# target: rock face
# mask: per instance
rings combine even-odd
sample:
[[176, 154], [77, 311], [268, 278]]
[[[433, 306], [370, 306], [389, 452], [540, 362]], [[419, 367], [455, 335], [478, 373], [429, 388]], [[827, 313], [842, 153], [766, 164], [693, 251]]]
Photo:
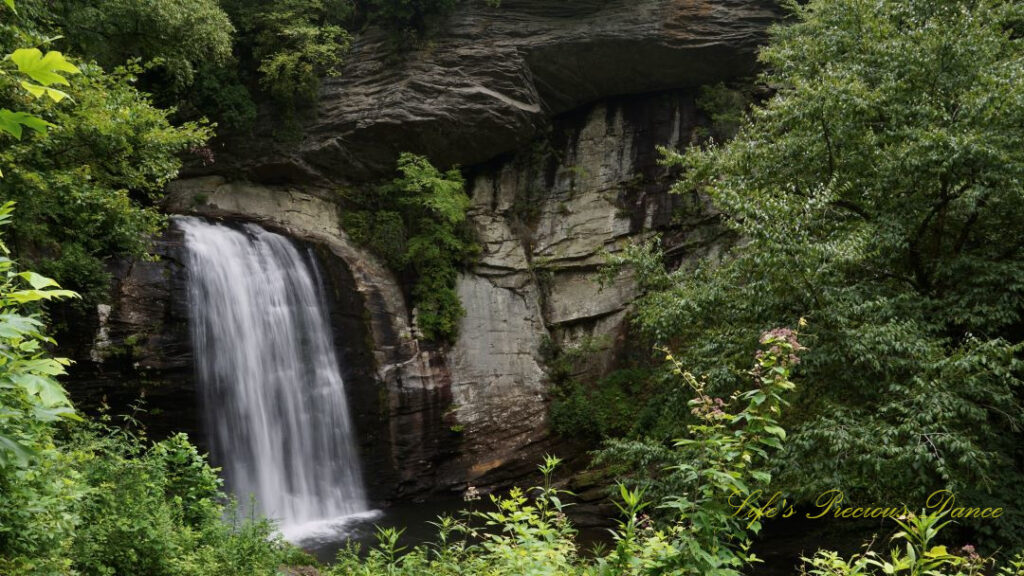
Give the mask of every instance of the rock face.
[[[603, 284], [597, 281], [606, 256], [660, 228], [668, 231], [673, 210], [684, 207], [686, 199], [667, 195], [671, 174], [657, 163], [656, 144], [672, 147], [688, 141], [700, 122], [692, 97], [684, 93], [666, 93], [655, 96], [609, 100], [560, 119], [541, 153], [525, 153], [477, 170], [472, 183], [473, 206], [470, 213], [484, 251], [476, 268], [459, 281], [459, 294], [466, 311], [457, 343], [447, 355], [456, 419], [466, 430], [463, 453], [481, 455], [469, 468], [468, 481], [485, 484], [489, 470], [528, 472], [552, 443], [546, 418], [547, 392], [545, 348], [587, 349], [585, 364], [590, 376], [600, 376], [614, 366], [614, 350], [622, 344], [629, 305], [639, 294], [629, 271]], [[677, 233], [693, 243], [686, 254], [695, 258], [719, 247], [720, 230], [714, 217]]]
[[[420, 50], [396, 56], [385, 34], [371, 31], [358, 38], [341, 77], [326, 81], [318, 118], [299, 147], [232, 162], [231, 179], [218, 175], [187, 178], [170, 186], [167, 211], [256, 222], [316, 247], [334, 295], [336, 320], [349, 372], [345, 376], [376, 499], [415, 498], [431, 493], [494, 488], [531, 474], [543, 453], [572, 450], [551, 432], [546, 413], [550, 389], [545, 362], [551, 349], [586, 351], [578, 373], [595, 378], [615, 368], [616, 351], [625, 344], [627, 312], [639, 292], [629, 271], [598, 284], [605, 256], [658, 231], [678, 260], [714, 254], [724, 243], [717, 217], [700, 198], [667, 194], [674, 175], [658, 163], [657, 146], [683, 147], [706, 125], [694, 102], [695, 86], [751, 72], [754, 50], [775, 15], [774, 2], [677, 0], [503, 0], [500, 10], [469, 2]], [[369, 251], [352, 243], [342, 228], [335, 188], [357, 189], [390, 170], [399, 151], [426, 153], [437, 163], [463, 165], [472, 198], [470, 217], [484, 251], [478, 263], [459, 278], [457, 290], [465, 311], [457, 340], [449, 349], [423, 345], [415, 339], [414, 321], [396, 277]], [[182, 304], [174, 231], [163, 239], [160, 263], [136, 263], [122, 270], [114, 302], [96, 336], [94, 374], [136, 370], [158, 357], [148, 378], [181, 380], [177, 394], [191, 394], [191, 369]], [[151, 335], [122, 358], [98, 352], [122, 345], [134, 333]]]
[[[218, 176], [177, 182], [169, 186], [166, 207], [169, 212], [194, 214], [209, 217], [251, 221], [316, 246], [332, 292], [337, 344], [342, 348], [343, 375], [355, 414], [356, 428], [369, 473], [378, 480], [370, 485], [371, 496], [381, 499], [420, 493], [445, 482], [437, 474], [456, 478], [462, 474], [455, 470], [435, 470], [435, 460], [446, 454], [449, 432], [439, 424], [448, 401], [447, 375], [430, 354], [421, 352], [419, 343], [413, 338], [409, 315], [400, 286], [394, 276], [372, 253], [353, 244], [340, 226], [340, 215], [327, 190], [278, 188], [226, 181]], [[339, 325], [338, 317], [350, 320]]]
[[[630, 302], [639, 294], [628, 271], [603, 285], [596, 280], [606, 255], [659, 229], [672, 235], [694, 257], [720, 246], [715, 218], [673, 228], [672, 213], [687, 207], [688, 199], [666, 194], [672, 175], [657, 163], [656, 145], [676, 146], [689, 141], [702, 122], [690, 93], [668, 92], [650, 96], [611, 99], [557, 119], [549, 136], [523, 153], [470, 169], [471, 219], [483, 250], [479, 263], [460, 277], [457, 290], [465, 310], [457, 341], [448, 349], [425, 347], [413, 337], [413, 320], [397, 280], [371, 252], [353, 244], [340, 226], [340, 209], [328, 189], [267, 186], [209, 177], [178, 181], [168, 189], [167, 211], [255, 222], [317, 247], [332, 290], [347, 385], [377, 499], [416, 497], [432, 492], [460, 492], [470, 485], [486, 490], [529, 475], [545, 452], [570, 450], [551, 434], [547, 417], [549, 394], [545, 348], [587, 349], [585, 375], [599, 376], [614, 367], [615, 350], [622, 345]], [[155, 334], [133, 350], [138, 363], [178, 349], [177, 361], [153, 366], [183, 378], [189, 363], [186, 326], [176, 232], [172, 228], [162, 245], [161, 272], [137, 272], [158, 264], [138, 263], [124, 279], [110, 318], [135, 318], [129, 331], [110, 320], [100, 339], [124, 343], [126, 332]], [[148, 289], [132, 289], [142, 276]], [[173, 339], [161, 332], [173, 326]]]
[[478, 1], [461, 3], [455, 12], [437, 23], [420, 48], [400, 52], [388, 32], [372, 29], [356, 38], [340, 74], [325, 81], [317, 114], [300, 145], [245, 159], [249, 180], [302, 183], [343, 180], [356, 181], [390, 172], [399, 153], [409, 151], [428, 155], [436, 164], [472, 166], [526, 145], [550, 126], [550, 118], [606, 97], [696, 87], [748, 74], [753, 70], [755, 49], [764, 39], [767, 26], [779, 16], [776, 0], [503, 0], [497, 9]]
[[128, 413], [130, 406], [144, 396], [146, 410], [160, 410], [160, 418], [146, 419], [152, 434], [160, 437], [176, 430], [187, 431], [197, 438], [200, 416], [194, 405], [194, 370], [189, 332], [182, 236], [177, 230], [170, 229], [152, 244], [153, 260], [118, 262], [113, 272], [112, 305], [100, 305], [93, 336], [78, 353], [77, 362], [71, 367], [69, 388], [80, 405], [92, 409], [106, 402], [116, 414]]

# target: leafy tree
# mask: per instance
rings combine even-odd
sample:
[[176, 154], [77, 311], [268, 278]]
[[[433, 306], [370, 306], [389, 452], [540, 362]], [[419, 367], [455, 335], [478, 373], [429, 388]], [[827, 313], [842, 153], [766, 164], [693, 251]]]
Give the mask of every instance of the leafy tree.
[[75, 52], [88, 55], [109, 70], [136, 59], [152, 77], [150, 84], [161, 91], [180, 95], [194, 83], [198, 71], [204, 64], [223, 65], [231, 59], [234, 27], [216, 0], [178, 0], [171, 2], [159, 0], [60, 0], [51, 5], [57, 27], [66, 35]]
[[390, 30], [401, 40], [402, 44], [407, 45], [413, 42], [425, 33], [431, 18], [449, 13], [457, 6], [459, 0], [365, 0], [365, 7], [369, 21], [380, 25]]
[[446, 342], [454, 339], [463, 310], [455, 289], [459, 268], [475, 257], [478, 251], [466, 222], [466, 214], [470, 201], [464, 190], [464, 181], [457, 168], [441, 173], [423, 157], [405, 153], [398, 159], [398, 171], [402, 174], [391, 183], [349, 198], [357, 209], [343, 212], [342, 225], [354, 240], [371, 248], [381, 255], [393, 270], [411, 275], [412, 281], [412, 299], [417, 312], [417, 325], [427, 340]]
[[[105, 297], [109, 283], [103, 261], [119, 255], [143, 256], [148, 238], [160, 228], [162, 218], [154, 206], [166, 182], [175, 177], [181, 164], [180, 154], [201, 146], [209, 135], [208, 127], [194, 122], [176, 128], [168, 121], [172, 111], [156, 109], [147, 97], [133, 87], [139, 68], [118, 68], [108, 74], [94, 64], [75, 68], [57, 52], [18, 48], [18, 43], [43, 43], [45, 30], [6, 25], [0, 38], [20, 73], [0, 76], [0, 118], [6, 119], [0, 161], [6, 173], [0, 181], [0, 200], [19, 202], [19, 217], [12, 227], [11, 251], [71, 288], [81, 292], [87, 305]], [[11, 119], [34, 131], [29, 138]], [[79, 73], [73, 86], [64, 77], [72, 72]], [[26, 90], [35, 98], [25, 101]], [[29, 26], [37, 25], [26, 16]]]
[[[70, 511], [79, 496], [68, 482], [55, 482], [55, 478], [68, 460], [54, 445], [54, 423], [62, 419], [79, 419], [66, 393], [55, 378], [65, 373], [68, 359], [50, 357], [46, 348], [54, 343], [45, 333], [37, 306], [39, 302], [77, 296], [61, 288], [52, 280], [30, 271], [19, 272], [4, 243], [0, 239], [0, 490], [5, 504], [0, 509], [0, 571], [7, 573], [58, 573], [67, 569], [67, 556], [74, 519]], [[13, 204], [9, 202], [0, 207], [0, 228], [9, 226]]]
[[257, 106], [249, 89], [244, 81], [245, 76], [236, 61], [228, 65], [219, 65], [207, 63], [202, 64], [197, 72], [196, 80], [185, 102], [179, 103], [184, 110], [194, 110], [199, 114], [215, 121], [218, 135], [247, 133], [255, 126], [257, 118]]
[[174, 128], [168, 121], [169, 112], [152, 107], [148, 99], [131, 87], [132, 76], [127, 70], [106, 74], [96, 67], [84, 67], [81, 80], [69, 91], [77, 106], [44, 112], [60, 128], [38, 137], [17, 142], [0, 152], [0, 161], [11, 167], [0, 185], [0, 198], [19, 202], [20, 218], [14, 223], [14, 252], [26, 256], [93, 301], [106, 295], [107, 279], [100, 262], [114, 255], [144, 255], [147, 241], [163, 222], [154, 205], [165, 183], [176, 176], [181, 161], [178, 154], [202, 145], [209, 131], [197, 123]]
[[[0, 383], [0, 404], [5, 408], [0, 424], [0, 466], [15, 464], [24, 465], [33, 453], [32, 435], [22, 426], [28, 424], [30, 430], [36, 422], [51, 422], [60, 417], [75, 417], [69, 399], [54, 377], [64, 374], [69, 360], [49, 358], [44, 348], [53, 342], [41, 332], [42, 323], [31, 309], [32, 303], [77, 296], [74, 292], [63, 290], [53, 280], [31, 272], [18, 272], [4, 243], [0, 241], [0, 305]], [[13, 203], [9, 202], [0, 207], [0, 227], [9, 226]]]
[[[10, 83], [7, 87], [20, 94], [27, 94], [30, 98], [41, 101], [43, 106], [64, 100], [68, 94], [54, 86], [66, 86], [70, 84], [66, 76], [78, 74], [80, 70], [65, 59], [61, 52], [49, 51], [45, 54], [35, 48], [17, 48], [4, 58], [4, 64], [10, 62], [14, 66], [4, 66], [11, 71], [0, 67], [0, 74], [8, 78]], [[4, 133], [18, 140], [22, 138], [23, 132], [27, 128], [41, 134], [45, 133], [52, 124], [30, 112], [0, 108], [0, 134]], [[10, 11], [15, 12], [14, 0], [6, 0], [6, 6]], [[19, 31], [15, 28], [8, 27], [4, 32]]]
[[225, 0], [224, 4], [240, 31], [239, 45], [245, 59], [256, 69], [259, 87], [267, 94], [290, 116], [301, 106], [307, 106], [315, 101], [321, 78], [334, 73], [349, 45], [350, 37], [344, 26], [353, 13], [353, 3], [348, 0], [288, 0], [270, 3], [247, 0]]
[[[360, 10], [369, 23], [378, 25], [391, 33], [400, 49], [412, 48], [421, 43], [430, 30], [460, 5], [460, 0], [356, 0]], [[485, 5], [498, 8], [501, 0], [482, 0]], [[470, 2], [461, 2], [463, 6]]]
[[162, 107], [176, 109], [172, 115], [176, 121], [194, 120], [204, 117], [215, 119], [222, 128], [238, 132], [252, 127], [257, 109], [239, 73], [239, 64], [233, 54], [234, 26], [216, 0], [188, 0], [184, 2], [162, 2], [155, 0], [117, 0], [112, 2], [59, 0], [24, 0], [19, 3], [18, 18], [0, 23], [0, 41], [3, 45], [38, 44], [44, 42], [50, 46], [83, 56], [109, 71], [125, 66], [133, 70], [137, 87], [150, 95], [154, 103]]
[[[815, 0], [788, 3], [792, 22], [776, 27], [760, 58], [768, 68], [761, 81], [777, 91], [769, 101], [754, 108], [734, 140], [669, 155], [669, 161], [687, 170], [676, 192], [707, 194], [742, 240], [726, 262], [668, 274], [640, 266], [650, 291], [638, 308], [637, 327], [650, 339], [671, 345], [686, 363], [716, 374], [728, 387], [739, 378], [744, 342], [763, 327], [807, 316], [805, 381], [790, 423], [796, 428], [784, 458], [775, 463], [794, 492], [809, 496], [825, 488], [839, 488], [861, 500], [904, 501], [946, 486], [975, 504], [1022, 502], [1020, 477], [1024, 316], [1024, 160], [1020, 127], [1024, 125], [1024, 36], [1024, 5], [994, 0]], [[637, 434], [667, 435], [686, 412], [668, 389], [649, 405], [648, 427]], [[1020, 515], [1000, 525], [1005, 536], [1024, 534]], [[649, 264], [658, 256], [651, 246], [636, 249], [637, 262]]]

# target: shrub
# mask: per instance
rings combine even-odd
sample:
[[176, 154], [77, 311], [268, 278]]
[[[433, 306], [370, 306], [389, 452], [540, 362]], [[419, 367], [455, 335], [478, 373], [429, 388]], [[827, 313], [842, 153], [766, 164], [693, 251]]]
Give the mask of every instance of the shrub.
[[342, 211], [342, 226], [356, 242], [369, 247], [381, 256], [392, 269], [412, 277], [411, 293], [418, 327], [427, 341], [452, 342], [457, 334], [459, 320], [464, 312], [455, 289], [459, 271], [464, 265], [474, 259], [479, 251], [466, 220], [466, 215], [470, 202], [464, 190], [464, 180], [456, 168], [442, 173], [422, 157], [406, 153], [398, 159], [399, 177], [377, 189], [347, 197], [355, 209]]
[[550, 413], [553, 427], [560, 435], [578, 439], [594, 441], [624, 436], [632, 430], [643, 401], [645, 383], [652, 376], [647, 369], [625, 369], [615, 371], [591, 385], [574, 380], [562, 384], [551, 404]]
[[286, 116], [285, 121], [292, 122], [298, 110], [315, 102], [322, 77], [335, 73], [349, 45], [350, 36], [345, 27], [353, 11], [353, 3], [345, 0], [289, 0], [273, 2], [258, 2], [251, 0], [225, 0], [224, 5], [239, 30], [237, 47], [246, 68], [255, 73], [255, 84], [277, 104], [278, 111]]

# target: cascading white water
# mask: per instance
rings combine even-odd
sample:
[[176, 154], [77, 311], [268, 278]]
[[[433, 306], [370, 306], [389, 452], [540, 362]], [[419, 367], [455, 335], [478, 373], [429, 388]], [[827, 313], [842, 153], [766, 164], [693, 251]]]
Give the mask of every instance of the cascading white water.
[[185, 234], [191, 325], [201, 400], [212, 454], [223, 469], [227, 486], [244, 506], [252, 494], [264, 515], [280, 520], [284, 536], [302, 539], [310, 526], [322, 526], [367, 510], [360, 468], [348, 408], [328, 320], [324, 290], [313, 254], [302, 254], [290, 240], [252, 224], [232, 227], [191, 217], [174, 218]]

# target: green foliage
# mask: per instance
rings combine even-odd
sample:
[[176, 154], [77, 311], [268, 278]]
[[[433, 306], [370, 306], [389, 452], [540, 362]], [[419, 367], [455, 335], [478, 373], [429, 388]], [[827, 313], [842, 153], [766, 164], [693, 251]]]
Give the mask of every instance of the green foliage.
[[[810, 321], [804, 385], [788, 422], [794, 432], [784, 457], [775, 463], [790, 490], [807, 497], [825, 488], [842, 488], [852, 498], [871, 501], [918, 498], [943, 486], [974, 502], [1019, 502], [1024, 495], [1019, 482], [1022, 363], [1021, 327], [1024, 323], [1024, 197], [1020, 194], [1024, 165], [1019, 126], [1024, 125], [1024, 99], [1019, 88], [1024, 69], [1019, 2], [813, 0], [804, 4], [790, 3], [793, 23], [774, 28], [771, 44], [760, 55], [768, 68], [761, 82], [778, 90], [772, 99], [753, 110], [733, 141], [669, 155], [669, 161], [686, 169], [677, 191], [707, 193], [741, 239], [726, 263], [705, 262], [695, 271], [657, 272], [657, 252], [638, 260], [649, 291], [637, 308], [636, 325], [647, 339], [670, 345], [686, 363], [710, 375], [723, 392], [733, 389], [741, 377], [747, 341], [766, 327], [804, 316]], [[661, 414], [647, 431], [662, 439], [685, 420], [684, 398], [665, 388], [649, 404]], [[1024, 534], [1020, 515], [1002, 524], [1004, 537]]]
[[315, 101], [321, 77], [335, 73], [350, 42], [350, 36], [344, 26], [355, 8], [350, 0], [289, 0], [270, 3], [247, 0], [227, 0], [223, 3], [238, 27], [240, 33], [239, 44], [245, 59], [257, 70], [258, 86], [279, 105], [284, 113], [292, 115], [299, 106], [308, 105]]
[[413, 279], [411, 293], [416, 312], [417, 326], [427, 340], [449, 342], [454, 339], [463, 310], [455, 289], [459, 269], [476, 256], [478, 250], [466, 221], [466, 215], [470, 202], [464, 191], [464, 181], [457, 168], [441, 173], [423, 157], [405, 153], [397, 160], [400, 176], [390, 183], [370, 192], [348, 198], [358, 209], [343, 212], [342, 224], [348, 234], [357, 242], [369, 247], [379, 254], [394, 271], [411, 274]]
[[[378, 545], [363, 555], [356, 547], [343, 550], [327, 576], [409, 576], [427, 574], [442, 576], [481, 574], [504, 576], [536, 575], [579, 576], [701, 575], [736, 576], [759, 560], [748, 552], [751, 537], [762, 527], [757, 513], [738, 513], [738, 504], [765, 491], [772, 479], [764, 465], [783, 448], [788, 435], [778, 421], [796, 387], [789, 377], [803, 350], [793, 331], [782, 329], [764, 333], [753, 369], [748, 374], [755, 386], [742, 394], [738, 392], [727, 402], [708, 395], [706, 382], [691, 375], [669, 354], [672, 376], [692, 393], [689, 403], [693, 418], [685, 437], [674, 441], [665, 460], [644, 464], [664, 466], [675, 487], [667, 496], [653, 499], [643, 487], [632, 489], [620, 483], [615, 493], [622, 516], [612, 533], [614, 547], [597, 549], [590, 555], [579, 554], [574, 529], [564, 516], [566, 492], [555, 488], [552, 476], [560, 460], [549, 456], [540, 468], [545, 482], [526, 492], [515, 488], [505, 497], [492, 497], [494, 511], [463, 512], [463, 519], [439, 518], [437, 542], [407, 550], [398, 544], [401, 530], [391, 528], [378, 531]], [[888, 556], [871, 551], [847, 559], [823, 549], [806, 561], [800, 574], [818, 576], [862, 576], [882, 574], [917, 576], [972, 576], [984, 573], [1019, 576], [1024, 559], [1019, 553], [997, 569], [993, 560], [980, 557], [970, 545], [955, 554], [934, 543], [948, 523], [940, 515], [901, 518]], [[667, 513], [667, 521], [657, 527], [645, 513], [657, 502]]]
[[221, 66], [210, 64], [202, 64], [197, 71], [196, 79], [188, 98], [188, 107], [216, 121], [219, 134], [229, 133], [238, 134], [249, 130], [256, 124], [257, 114], [257, 107], [249, 90], [243, 82], [239, 69], [235, 66]]
[[[46, 106], [48, 100], [35, 100], [26, 111], [60, 127], [16, 141], [8, 140], [0, 151], [0, 163], [8, 170], [0, 183], [0, 200], [19, 202], [19, 217], [13, 227], [12, 251], [69, 287], [81, 292], [89, 304], [106, 296], [108, 281], [102, 261], [114, 256], [145, 254], [147, 239], [161, 227], [163, 219], [154, 207], [166, 182], [175, 177], [181, 162], [179, 154], [202, 144], [210, 133], [206, 127], [192, 123], [176, 128], [169, 123], [170, 112], [153, 107], [147, 98], [132, 87], [134, 71], [119, 68], [108, 75], [95, 66], [83, 66], [73, 85], [65, 89], [75, 105]], [[0, 101], [17, 103], [19, 87], [9, 75], [0, 77]], [[39, 67], [45, 61], [37, 50], [30, 55]]]
[[[169, 112], [153, 108], [148, 99], [133, 88], [134, 74], [122, 68], [109, 75], [94, 66], [75, 67], [58, 52], [18, 48], [11, 53], [12, 73], [0, 75], [0, 104], [28, 106], [24, 112], [13, 113], [4, 108], [5, 130], [18, 141], [7, 140], [0, 152], [0, 163], [9, 169], [7, 177], [0, 181], [0, 199], [20, 202], [19, 218], [14, 226], [13, 252], [31, 261], [69, 287], [80, 291], [91, 304], [106, 295], [108, 281], [101, 259], [119, 255], [143, 255], [147, 237], [157, 230], [162, 218], [150, 206], [180, 166], [179, 153], [202, 143], [209, 133], [204, 127], [192, 123], [176, 129], [168, 123]], [[3, 30], [7, 50], [13, 42], [38, 41], [40, 31], [7, 25]], [[40, 132], [31, 138], [22, 138], [21, 124]], [[25, 103], [24, 91], [35, 98]], [[69, 75], [77, 75], [73, 86], [68, 80]], [[43, 127], [59, 127], [44, 133]]]
[[[420, 546], [401, 556], [404, 549], [396, 544], [401, 531], [393, 528], [381, 529], [378, 534], [379, 544], [362, 559], [356, 549], [344, 550], [326, 576], [409, 576], [427, 574], [442, 576], [481, 574], [500, 576], [540, 575], [561, 576], [627, 576], [649, 574], [680, 576], [688, 574], [734, 574], [732, 570], [719, 568], [705, 571], [697, 566], [668, 566], [663, 562], [675, 551], [662, 532], [653, 530], [641, 512], [646, 508], [642, 492], [620, 487], [622, 519], [614, 532], [615, 548], [606, 554], [600, 551], [592, 558], [583, 557], [575, 549], [571, 528], [556, 514], [553, 518], [542, 510], [553, 507], [550, 497], [542, 492], [531, 506], [520, 490], [514, 490], [508, 497], [495, 500], [499, 508], [492, 526], [501, 532], [482, 535], [467, 522], [445, 517], [435, 524], [439, 529], [438, 543], [431, 546]], [[887, 555], [869, 551], [847, 559], [834, 552], [821, 550], [805, 562], [799, 574], [803, 576], [873, 576], [878, 575], [935, 576], [1020, 576], [1024, 555], [1018, 554], [998, 566], [993, 559], [980, 557], [969, 545], [955, 553], [933, 543], [947, 523], [941, 517], [924, 515], [896, 521], [901, 530], [894, 535]], [[489, 539], [491, 546], [468, 544], [466, 534]]]
[[[66, 60], [60, 52], [49, 51], [45, 54], [35, 48], [18, 48], [9, 54], [0, 66], [0, 74], [6, 82], [5, 88], [16, 93], [23, 91], [34, 99], [41, 100], [40, 105], [45, 105], [51, 102], [59, 102], [67, 97], [66, 93], [52, 86], [57, 85], [70, 85], [65, 75], [74, 75], [80, 72], [78, 68]], [[28, 128], [43, 135], [51, 123], [34, 114], [23, 111], [13, 111], [7, 108], [0, 108], [0, 134], [6, 133], [18, 140], [22, 139], [23, 128]], [[15, 6], [12, 0], [6, 4], [13, 11]], [[8, 60], [13, 66], [7, 65]], [[11, 85], [16, 82], [16, 87]]]
[[751, 96], [740, 89], [729, 87], [722, 83], [714, 85], [702, 87], [700, 95], [695, 103], [712, 120], [712, 127], [707, 135], [719, 141], [725, 140], [733, 137], [743, 123], [745, 110], [750, 106]]
[[[239, 520], [236, 513], [231, 524], [223, 522], [224, 500], [218, 475], [183, 433], [150, 445], [144, 436], [97, 422], [87, 422], [77, 415], [57, 378], [64, 373], [68, 360], [50, 357], [45, 348], [53, 343], [34, 309], [39, 302], [76, 296], [35, 272], [19, 272], [0, 241], [0, 385], [0, 490], [4, 505], [0, 507], [0, 573], [36, 576], [64, 574], [142, 576], [174, 576], [275, 575], [280, 565], [308, 565], [308, 560], [280, 540], [273, 525], [265, 520]], [[0, 206], [0, 227], [9, 224], [11, 203]]]
[[41, 0], [25, 0], [21, 25], [44, 37], [60, 35], [52, 41], [97, 63], [109, 72], [125, 65], [135, 69], [140, 90], [151, 95], [154, 102], [162, 107], [174, 108], [174, 117], [179, 120], [207, 117], [215, 119], [221, 128], [236, 132], [250, 129], [255, 121], [256, 107], [239, 71], [240, 64], [233, 54], [235, 27], [217, 0], [186, 0], [182, 2], [165, 2], [157, 0], [59, 0], [52, 2]]
[[65, 93], [51, 87], [56, 84], [68, 86], [70, 83], [64, 75], [79, 73], [79, 69], [65, 59], [61, 53], [54, 51], [48, 51], [45, 55], [38, 48], [19, 48], [10, 54], [9, 58], [17, 67], [19, 73], [29, 77], [32, 81], [22, 80], [20, 86], [36, 98], [47, 97], [57, 103], [67, 97]]
[[77, 432], [65, 449], [78, 457], [79, 488], [83, 492], [77, 510], [79, 522], [74, 531], [71, 549], [72, 566], [82, 574], [163, 575], [275, 574], [279, 565], [294, 554], [279, 539], [272, 524], [261, 520], [239, 520], [233, 509], [231, 523], [221, 520], [224, 510], [220, 478], [182, 433], [147, 447], [144, 437], [137, 437], [120, 429], [94, 424]]
[[569, 576], [586, 573], [573, 537], [575, 532], [564, 513], [566, 505], [561, 501], [566, 493], [553, 486], [552, 475], [560, 460], [549, 456], [540, 468], [544, 476], [544, 484], [531, 489], [533, 500], [522, 489], [514, 488], [507, 497], [492, 497], [495, 511], [466, 513], [464, 521], [443, 516], [438, 522], [439, 540], [435, 545], [420, 546], [408, 551], [396, 545], [400, 531], [393, 529], [380, 530], [378, 534], [379, 545], [362, 558], [357, 549], [343, 550], [324, 576], [409, 576], [427, 574], [442, 576], [481, 574], [496, 576]]
[[624, 436], [632, 430], [638, 415], [638, 408], [642, 405], [645, 383], [653, 376], [648, 369], [625, 369], [615, 371], [591, 385], [571, 379], [559, 388], [550, 408], [552, 425], [556, 432], [565, 437], [584, 440], [600, 440]]
[[[736, 503], [766, 490], [772, 477], [766, 466], [782, 447], [787, 434], [778, 422], [786, 402], [783, 398], [795, 389], [789, 372], [799, 361], [798, 355], [803, 349], [792, 330], [780, 329], [765, 333], [761, 339], [762, 348], [749, 375], [757, 386], [743, 393], [736, 392], [727, 400], [708, 395], [708, 383], [693, 376], [671, 354], [667, 355], [673, 375], [684, 382], [693, 395], [688, 402], [692, 418], [685, 437], [674, 440], [671, 447], [658, 450], [654, 459], [646, 458], [651, 449], [642, 441], [611, 440], [597, 461], [612, 464], [626, 477], [652, 467], [660, 471], [654, 485], [645, 475], [638, 478], [643, 488], [661, 501], [661, 507], [672, 520], [662, 537], [673, 550], [662, 554], [659, 563], [667, 569], [677, 569], [680, 573], [717, 574], [735, 574], [757, 559], [747, 552], [751, 536], [761, 529], [760, 517], [749, 518], [737, 513]], [[735, 412], [729, 409], [738, 403], [743, 408]]]
[[224, 65], [230, 61], [234, 28], [216, 0], [178, 0], [171, 2], [155, 0], [60, 0], [52, 4], [54, 23], [66, 37], [75, 52], [88, 55], [109, 71], [137, 59], [149, 76], [147, 84], [165, 94], [181, 97], [193, 84], [201, 67], [205, 65]]
[[222, 482], [215, 470], [211, 468], [205, 458], [183, 433], [179, 433], [156, 444], [149, 450], [149, 457], [153, 459], [164, 472], [165, 495], [180, 508], [183, 522], [191, 527], [200, 526], [211, 518], [216, 518], [220, 511], [217, 500], [221, 495], [220, 490]]
[[[930, 514], [894, 520], [901, 530], [892, 536], [888, 557], [870, 550], [846, 559], [831, 551], [818, 551], [813, 558], [803, 558], [805, 564], [800, 574], [814, 576], [848, 576], [897, 575], [972, 576], [990, 573], [986, 566], [993, 563], [979, 556], [970, 545], [964, 546], [958, 554], [950, 553], [945, 546], [933, 545], [941, 530], [952, 522], [944, 520], [944, 514]], [[999, 568], [996, 574], [1009, 576], [1020, 574], [1023, 557], [1019, 554]]]
[[[760, 517], [736, 513], [736, 504], [766, 488], [772, 477], [763, 467], [783, 447], [787, 435], [777, 422], [795, 386], [789, 377], [802, 349], [791, 330], [773, 330], [763, 335], [761, 350], [749, 375], [756, 386], [726, 402], [709, 396], [704, 382], [687, 373], [670, 354], [672, 376], [692, 393], [689, 403], [694, 418], [685, 435], [670, 446], [671, 458], [661, 462], [678, 485], [669, 496], [652, 500], [648, 491], [619, 484], [616, 495], [622, 518], [613, 532], [614, 548], [596, 550], [589, 558], [578, 553], [573, 528], [565, 519], [564, 492], [553, 487], [552, 474], [559, 461], [549, 456], [541, 467], [545, 483], [526, 492], [514, 488], [506, 498], [493, 498], [496, 511], [466, 513], [465, 520], [440, 519], [438, 543], [405, 551], [397, 545], [400, 530], [381, 530], [378, 546], [362, 558], [356, 548], [343, 551], [328, 575], [389, 576], [479, 574], [516, 576], [530, 574], [559, 576], [736, 575], [758, 560], [747, 551], [751, 536], [760, 529]], [[903, 521], [904, 533], [895, 537], [907, 539], [916, 555], [910, 563], [899, 564], [891, 574], [956, 574], [959, 567], [980, 565], [977, 556], [956, 557], [930, 544], [943, 525], [929, 519]], [[659, 528], [645, 514], [654, 502], [667, 512], [669, 520]], [[836, 554], [821, 551], [817, 557], [842, 561]]]
[[[77, 296], [72, 292], [63, 290], [52, 280], [32, 272], [18, 272], [5, 244], [0, 240], [0, 411], [0, 468], [6, 469], [12, 466], [23, 468], [47, 443], [45, 432], [47, 425], [61, 418], [77, 418], [63, 389], [54, 378], [64, 373], [69, 361], [62, 358], [51, 358], [46, 353], [45, 347], [53, 343], [43, 332], [43, 324], [36, 313], [35, 303]], [[9, 226], [13, 204], [9, 202], [0, 207], [0, 227]]]

